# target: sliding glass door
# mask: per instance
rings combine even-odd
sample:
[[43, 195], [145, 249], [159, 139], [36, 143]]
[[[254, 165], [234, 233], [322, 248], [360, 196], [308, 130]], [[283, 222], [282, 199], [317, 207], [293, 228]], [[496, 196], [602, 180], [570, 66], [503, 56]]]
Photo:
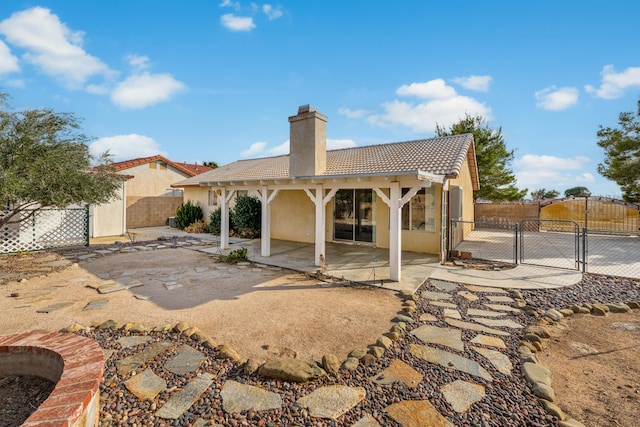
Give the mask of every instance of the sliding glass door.
[[341, 189], [335, 194], [334, 217], [334, 239], [359, 242], [375, 243], [375, 199], [373, 190], [367, 189]]

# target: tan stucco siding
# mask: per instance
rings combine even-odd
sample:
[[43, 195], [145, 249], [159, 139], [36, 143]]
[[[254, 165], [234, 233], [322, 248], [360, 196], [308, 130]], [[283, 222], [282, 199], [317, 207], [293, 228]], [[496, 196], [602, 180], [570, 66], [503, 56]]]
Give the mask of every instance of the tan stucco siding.
[[152, 169], [148, 163], [123, 170], [119, 173], [135, 176], [127, 182], [127, 196], [134, 197], [147, 197], [164, 196], [171, 185], [188, 178], [188, 175], [179, 171], [171, 166], [165, 163], [166, 169], [161, 168], [160, 164], [156, 164], [156, 169]]
[[435, 199], [435, 227], [433, 232], [420, 230], [402, 230], [402, 249], [408, 251], [432, 254], [440, 254], [440, 248], [441, 227], [442, 197], [442, 184], [432, 184], [435, 189], [434, 195]]
[[220, 206], [219, 204], [215, 206], [208, 206], [208, 193], [211, 188], [209, 187], [185, 187], [183, 197], [184, 202], [190, 201], [194, 204], [198, 204], [202, 208], [203, 214], [203, 220], [208, 223], [210, 218], [211, 213]]
[[126, 212], [125, 208], [126, 190], [126, 181], [124, 181], [118, 191], [118, 196], [110, 201], [103, 204], [90, 206], [90, 237], [117, 236], [123, 235], [126, 230], [125, 218]]
[[309, 243], [315, 242], [315, 206], [303, 190], [282, 190], [277, 196], [271, 204], [271, 238], [285, 240]]
[[455, 185], [461, 187], [463, 190], [463, 198], [462, 217], [464, 221], [474, 221], [474, 205], [473, 188], [471, 176], [468, 163], [465, 162], [458, 177], [450, 180], [450, 185]]

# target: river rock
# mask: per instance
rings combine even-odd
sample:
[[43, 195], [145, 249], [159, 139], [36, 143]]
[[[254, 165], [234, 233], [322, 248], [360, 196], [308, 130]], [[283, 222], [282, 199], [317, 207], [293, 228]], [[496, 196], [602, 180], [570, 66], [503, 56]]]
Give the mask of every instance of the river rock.
[[274, 358], [269, 360], [259, 368], [258, 372], [261, 376], [269, 378], [281, 379], [286, 381], [303, 382], [315, 379], [320, 377], [326, 375], [326, 371], [318, 366], [316, 362], [311, 360], [284, 358]]

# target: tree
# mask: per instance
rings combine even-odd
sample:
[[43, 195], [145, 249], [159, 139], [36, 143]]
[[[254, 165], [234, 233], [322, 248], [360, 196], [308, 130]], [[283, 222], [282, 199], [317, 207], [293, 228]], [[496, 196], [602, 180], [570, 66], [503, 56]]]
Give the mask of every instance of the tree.
[[470, 133], [474, 136], [476, 156], [480, 186], [479, 190], [474, 193], [474, 198], [488, 200], [493, 202], [522, 200], [527, 193], [527, 189], [520, 190], [515, 186], [516, 178], [509, 166], [514, 157], [514, 150], [508, 150], [501, 134], [501, 128], [494, 130], [485, 124], [485, 119], [481, 116], [472, 116], [467, 114], [460, 121], [452, 125], [448, 130], [437, 125], [436, 130], [437, 137]]
[[597, 135], [599, 139], [598, 145], [605, 150], [605, 161], [598, 165], [598, 172], [605, 177], [617, 183], [623, 192], [623, 200], [632, 203], [640, 203], [640, 100], [638, 100], [638, 113], [624, 112], [620, 113], [618, 122], [621, 128], [613, 128], [600, 126]]
[[203, 161], [203, 166], [210, 167], [208, 168], [215, 169], [219, 167], [219, 165], [214, 161]]
[[[93, 204], [106, 202], [116, 197], [116, 191], [121, 184], [122, 177], [115, 176], [107, 153], [101, 155], [96, 159], [89, 152], [88, 137], [79, 132], [79, 120], [75, 115], [68, 113], [57, 113], [49, 109], [43, 108], [15, 111], [11, 109], [7, 101], [8, 95], [0, 93], [0, 204], [0, 228], [5, 225], [18, 223], [32, 217], [40, 208], [51, 207], [63, 208], [73, 204], [84, 203]], [[98, 160], [99, 166], [91, 167], [94, 160]]]
[[533, 191], [530, 193], [533, 200], [535, 201], [547, 199], [551, 199], [555, 198], [560, 194], [559, 191], [555, 190], [547, 190], [544, 188], [540, 188], [540, 189]]
[[587, 187], [581, 186], [578, 186], [567, 189], [566, 189], [564, 193], [565, 197], [589, 197], [591, 194], [590, 189], [589, 191]]

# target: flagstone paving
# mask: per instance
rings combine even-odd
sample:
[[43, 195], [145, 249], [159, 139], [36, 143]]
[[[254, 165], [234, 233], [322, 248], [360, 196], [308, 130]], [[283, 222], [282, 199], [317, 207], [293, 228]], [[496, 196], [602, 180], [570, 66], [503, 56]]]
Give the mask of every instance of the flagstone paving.
[[522, 325], [510, 319], [497, 319], [479, 318], [475, 317], [471, 319], [475, 322], [481, 323], [486, 326], [495, 327], [505, 327], [509, 328], [520, 329], [524, 327]]
[[279, 394], [265, 390], [259, 387], [243, 384], [229, 379], [225, 384], [221, 392], [224, 410], [231, 413], [237, 413], [252, 409], [256, 411], [263, 411], [282, 407], [282, 398]]
[[466, 412], [471, 406], [473, 404], [485, 397], [485, 387], [481, 385], [461, 380], [456, 380], [444, 386], [441, 390], [445, 399], [452, 407], [456, 412], [461, 413]]
[[150, 369], [146, 369], [141, 374], [132, 376], [129, 380], [125, 381], [125, 387], [135, 395], [139, 400], [153, 399], [161, 392], [166, 389], [167, 385], [166, 381], [157, 375]]
[[301, 407], [308, 408], [310, 415], [314, 417], [336, 419], [359, 403], [366, 395], [364, 387], [352, 387], [337, 385], [321, 387], [311, 393], [299, 399], [296, 403]]
[[204, 354], [187, 345], [183, 345], [177, 354], [165, 364], [164, 368], [175, 374], [185, 374], [189, 372], [195, 372], [205, 360], [206, 358]]
[[189, 383], [181, 390], [170, 398], [163, 407], [155, 413], [159, 418], [177, 419], [199, 399], [202, 393], [213, 383], [214, 375], [206, 373]]
[[[187, 344], [175, 344], [144, 333], [120, 337], [116, 341], [124, 353], [121, 357], [119, 350], [104, 348], [105, 359], [113, 364], [126, 389], [141, 402], [161, 399], [156, 407], [147, 410], [150, 416], [167, 420], [172, 425], [182, 425], [185, 416], [194, 416], [188, 424], [195, 426], [218, 425], [197, 416], [193, 409], [201, 399], [218, 399], [217, 412], [229, 414], [232, 418], [241, 413], [254, 413], [258, 420], [264, 414], [282, 410], [289, 411], [293, 407], [303, 408], [312, 418], [336, 420], [339, 424], [354, 427], [378, 427], [385, 424], [381, 420], [392, 420], [404, 427], [421, 426], [453, 426], [451, 414], [463, 414], [485, 399], [488, 388], [495, 378], [512, 375], [513, 367], [507, 353], [505, 340], [524, 326], [508, 318], [522, 311], [509, 306], [515, 301], [501, 289], [432, 280], [431, 285], [414, 297], [416, 302], [421, 298], [430, 312], [413, 315], [417, 304], [408, 298], [403, 305], [404, 310], [393, 319], [400, 334], [382, 336], [377, 343], [381, 350], [389, 352], [396, 346], [403, 346], [404, 359], [395, 358], [361, 378], [371, 386], [390, 390], [391, 399], [386, 402], [384, 413], [359, 410], [347, 425], [340, 421], [344, 415], [371, 399], [365, 386], [321, 385], [293, 399], [285, 389], [275, 392], [269, 389], [268, 382], [248, 384], [231, 379], [223, 380], [206, 369], [208, 355]], [[139, 279], [161, 283], [168, 292], [180, 293], [178, 279], [185, 270], [175, 270], [160, 274], [160, 270], [143, 268], [125, 272], [116, 279], [107, 274], [103, 278], [115, 280], [97, 289], [101, 294], [142, 285]], [[433, 397], [426, 398], [417, 391], [433, 379], [425, 378], [424, 364], [431, 364], [444, 368], [452, 378], [441, 383]], [[217, 276], [238, 273], [244, 268], [243, 274], [266, 273], [269, 267], [246, 264], [231, 267], [222, 265], [195, 269], [198, 273]], [[353, 373], [370, 355], [365, 348], [362, 354], [355, 355], [342, 367], [351, 366], [350, 370], [341, 372]], [[85, 310], [105, 308], [108, 298], [90, 301]], [[395, 341], [405, 332], [413, 337]], [[243, 418], [237, 418], [238, 422], [231, 425], [255, 425], [242, 423]], [[154, 251], [163, 245], [149, 246]]]
[[444, 328], [428, 325], [424, 325], [411, 331], [411, 334], [417, 337], [426, 344], [436, 344], [449, 347], [459, 351], [464, 351], [464, 344], [461, 338], [461, 330], [459, 329]]

